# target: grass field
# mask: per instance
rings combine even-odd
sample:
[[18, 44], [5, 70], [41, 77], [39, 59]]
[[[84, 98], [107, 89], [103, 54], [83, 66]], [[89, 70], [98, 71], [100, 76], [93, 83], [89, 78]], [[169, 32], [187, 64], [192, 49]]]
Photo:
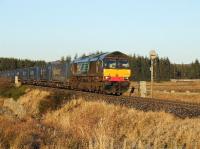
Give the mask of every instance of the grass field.
[[[154, 83], [153, 90], [154, 90], [153, 94], [154, 98], [164, 99], [180, 101], [191, 102], [196, 103], [200, 103], [200, 82], [163, 82], [159, 83]], [[136, 82], [132, 82], [131, 86], [135, 86], [136, 87], [136, 91], [135, 96], [139, 96], [139, 94], [137, 91], [137, 90], [139, 87], [138, 83]], [[150, 97], [150, 84], [151, 83], [147, 82], [147, 97]]]
[[[138, 110], [131, 109], [102, 102], [89, 102], [82, 99], [73, 99], [70, 94], [68, 98], [63, 98], [62, 94], [58, 94], [54, 92], [45, 91], [37, 89], [32, 89], [23, 86], [18, 88], [11, 86], [9, 82], [2, 80], [0, 86], [0, 114], [0, 148], [4, 149], [9, 148], [57, 148], [62, 149], [66, 148], [105, 149], [110, 149], [121, 148], [128, 149], [132, 147], [143, 148], [174, 148], [175, 146], [181, 148], [199, 148], [200, 132], [200, 118], [190, 118], [181, 119], [165, 112], [145, 112]], [[156, 98], [194, 102], [200, 102], [198, 90], [200, 86], [199, 83], [164, 82], [162, 83], [155, 83], [155, 91], [154, 95]], [[197, 92], [195, 93], [184, 93], [191, 88]]]
[[0, 99], [0, 148], [35, 148], [39, 147], [44, 149], [51, 148], [70, 148], [107, 149], [123, 148], [128, 149], [132, 147], [143, 148], [162, 148], [166, 147], [171, 148], [176, 146], [189, 148], [193, 148], [198, 145], [200, 138], [200, 119], [198, 118], [188, 119], [190, 118], [182, 119], [174, 116], [161, 111], [162, 112], [145, 112], [105, 103], [103, 102], [88, 102], [82, 99], [71, 99], [63, 98], [57, 94], [52, 95], [52, 92], [39, 90], [40, 89], [27, 89], [28, 91], [17, 100], [8, 99], [4, 97]]

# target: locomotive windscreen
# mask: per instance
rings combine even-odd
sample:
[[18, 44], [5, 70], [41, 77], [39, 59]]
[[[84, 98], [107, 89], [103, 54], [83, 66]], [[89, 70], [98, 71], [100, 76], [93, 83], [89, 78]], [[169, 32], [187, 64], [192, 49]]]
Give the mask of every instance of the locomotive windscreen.
[[124, 59], [125, 60], [119, 60], [107, 59], [105, 60], [104, 61], [104, 68], [111, 69], [117, 69], [115, 68], [122, 69], [128, 69], [129, 67], [129, 61]]
[[115, 60], [107, 59], [105, 60], [104, 61], [104, 68], [106, 68], [111, 69], [116, 68], [117, 64], [117, 61]]
[[118, 68], [125, 68], [125, 69], [129, 68], [129, 61], [127, 60], [118, 60], [117, 63]]

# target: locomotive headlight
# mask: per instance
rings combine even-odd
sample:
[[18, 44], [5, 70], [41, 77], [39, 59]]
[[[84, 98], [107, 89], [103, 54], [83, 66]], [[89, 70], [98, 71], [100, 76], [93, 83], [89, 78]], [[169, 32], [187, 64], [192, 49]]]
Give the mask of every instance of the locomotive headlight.
[[129, 80], [129, 77], [124, 77], [124, 80]]
[[109, 80], [111, 77], [110, 76], [106, 76], [105, 78], [104, 76], [105, 80]]

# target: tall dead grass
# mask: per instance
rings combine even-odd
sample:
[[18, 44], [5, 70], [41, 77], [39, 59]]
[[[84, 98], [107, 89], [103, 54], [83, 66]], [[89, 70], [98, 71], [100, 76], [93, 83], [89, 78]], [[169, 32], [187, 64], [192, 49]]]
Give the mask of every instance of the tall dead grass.
[[42, 91], [38, 89], [32, 89], [34, 90], [29, 90], [26, 95], [21, 96], [17, 102], [21, 105], [23, 106], [27, 113], [27, 114], [32, 115], [38, 115], [40, 111], [39, 110], [39, 105], [41, 101], [47, 100], [47, 99], [50, 94], [50, 93], [46, 91]]
[[26, 94], [21, 96], [17, 101], [11, 98], [1, 98], [0, 101], [0, 106], [6, 107], [7, 108], [13, 111], [14, 114], [19, 118], [21, 118], [29, 116], [35, 116], [39, 115], [40, 111], [39, 110], [39, 106], [41, 102], [42, 101], [47, 100], [46, 98], [48, 97], [50, 93], [46, 91], [42, 91], [37, 89], [33, 90], [27, 89], [26, 92]]
[[[154, 94], [154, 98], [171, 100], [172, 101], [180, 101], [196, 103], [200, 103], [200, 82], [162, 82], [158, 83], [154, 83], [154, 88], [153, 86]], [[136, 89], [134, 96], [140, 96], [138, 91], [139, 87], [139, 86], [138, 82], [131, 82], [131, 86], [134, 86]], [[150, 97], [150, 82], [147, 82], [147, 97]], [[127, 95], [129, 95], [129, 93], [124, 94]]]
[[59, 110], [55, 112], [49, 113], [45, 116], [44, 122], [49, 125], [55, 126], [63, 129], [66, 133], [70, 133], [76, 138], [86, 140], [90, 142], [90, 147], [105, 148], [109, 148], [117, 146], [124, 147], [128, 148], [134, 144], [138, 146], [153, 146], [159, 148], [166, 146], [171, 147], [175, 145], [187, 146], [189, 148], [194, 145], [194, 142], [198, 142], [200, 139], [200, 120], [198, 119], [180, 119], [168, 114], [161, 112], [148, 112], [146, 113], [141, 111], [133, 110], [122, 107], [111, 105], [105, 103], [91, 102], [86, 102], [82, 100], [74, 100]]
[[11, 119], [0, 115], [0, 148], [3, 149], [59, 149], [78, 148], [80, 145], [81, 140], [77, 140], [69, 135], [65, 133], [64, 133], [58, 129], [51, 128], [41, 124], [40, 122], [35, 120], [35, 119], [30, 118], [22, 119], [23, 120], [15, 119]]
[[[19, 98], [15, 103], [21, 105], [27, 113], [24, 117], [21, 118], [9, 117], [0, 113], [0, 148], [45, 148], [57, 148], [61, 149], [70, 148], [109, 149], [122, 148], [127, 149], [136, 147], [137, 148], [165, 148], [163, 147], [171, 148], [179, 146], [189, 148], [193, 148], [198, 145], [200, 138], [200, 119], [198, 118], [188, 119], [190, 118], [180, 119], [172, 115], [162, 112], [145, 112], [124, 107], [109, 104], [102, 102], [88, 102], [82, 99], [74, 100], [67, 99], [64, 103], [57, 93], [55, 99], [59, 99], [59, 102], [53, 102], [48, 106], [54, 106], [48, 109], [39, 120], [32, 117], [33, 115], [37, 115], [41, 101], [49, 101], [49, 97], [54, 98], [55, 96], [51, 92], [34, 89], [26, 92], [26, 94]], [[5, 105], [5, 100], [3, 101], [1, 106]], [[58, 106], [54, 104], [60, 104]]]
[[153, 94], [155, 98], [160, 99], [165, 99], [173, 101], [180, 101], [185, 102], [196, 103], [200, 104], [200, 93], [177, 93], [163, 92], [155, 91], [157, 92], [153, 92], [155, 93]]
[[38, 144], [36, 139], [35, 141], [35, 135], [40, 135], [40, 133], [41, 132], [37, 131], [36, 123], [32, 120], [26, 121], [23, 122], [15, 119], [9, 119], [6, 117], [0, 116], [0, 141], [0, 146], [2, 149], [11, 148], [33, 148], [39, 146], [39, 142]]

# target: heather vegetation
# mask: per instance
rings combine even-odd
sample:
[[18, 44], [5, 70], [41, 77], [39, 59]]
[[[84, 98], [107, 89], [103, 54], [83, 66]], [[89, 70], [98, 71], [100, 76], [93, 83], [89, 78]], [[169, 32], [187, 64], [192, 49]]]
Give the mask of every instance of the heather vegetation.
[[26, 86], [22, 86], [20, 87], [12, 87], [8, 89], [0, 89], [0, 96], [8, 98], [14, 98], [12, 99], [17, 100], [20, 96], [24, 95], [26, 90]]
[[0, 97], [10, 98], [14, 98], [12, 99], [16, 100], [21, 96], [25, 94], [26, 90], [26, 86], [24, 86], [16, 87], [12, 85], [11, 80], [3, 78], [0, 78]]

